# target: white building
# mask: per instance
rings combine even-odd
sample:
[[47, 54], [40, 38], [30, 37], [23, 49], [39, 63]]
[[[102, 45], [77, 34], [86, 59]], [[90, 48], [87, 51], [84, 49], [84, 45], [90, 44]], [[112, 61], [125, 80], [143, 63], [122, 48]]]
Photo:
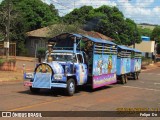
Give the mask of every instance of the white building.
[[[155, 51], [156, 53], [155, 48], [155, 41], [150, 41], [150, 37], [145, 36], [141, 36], [142, 42], [138, 44], [136, 42], [135, 47], [135, 49], [137, 49], [141, 51], [142, 52], [142, 56], [152, 58], [152, 56], [156, 54]], [[129, 46], [132, 47], [133, 49], [133, 46]]]
[[142, 53], [143, 56], [152, 58], [152, 55], [156, 54], [155, 53], [155, 41], [143, 41], [139, 44], [135, 44], [135, 48], [143, 52]]

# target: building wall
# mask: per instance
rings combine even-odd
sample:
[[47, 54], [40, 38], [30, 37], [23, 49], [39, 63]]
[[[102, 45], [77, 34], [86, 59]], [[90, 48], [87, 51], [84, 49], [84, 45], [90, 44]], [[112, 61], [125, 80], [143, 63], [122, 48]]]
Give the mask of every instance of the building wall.
[[143, 41], [139, 44], [135, 44], [135, 48], [143, 52], [153, 53], [154, 52], [155, 42], [156, 41]]
[[[37, 38], [32, 37], [28, 38], [28, 40], [26, 42], [26, 47], [28, 52], [28, 56], [30, 56], [34, 57], [36, 52], [36, 47], [37, 49], [40, 48], [44, 48], [45, 47], [46, 49], [47, 45], [47, 39], [45, 38]], [[37, 54], [36, 55], [37, 57]]]

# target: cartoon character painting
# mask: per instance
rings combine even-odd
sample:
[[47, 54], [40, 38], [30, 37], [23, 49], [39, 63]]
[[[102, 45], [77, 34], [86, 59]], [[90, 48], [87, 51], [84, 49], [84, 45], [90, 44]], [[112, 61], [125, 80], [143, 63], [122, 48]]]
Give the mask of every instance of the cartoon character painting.
[[140, 69], [140, 65], [138, 59], [137, 59], [135, 63], [135, 71], [141, 70]]
[[100, 56], [98, 62], [97, 61], [97, 66], [100, 76], [102, 73], [102, 67], [103, 63], [102, 56]]
[[125, 65], [124, 61], [123, 57], [122, 59], [121, 57], [121, 74], [124, 74], [125, 72], [125, 68], [124, 63]]
[[130, 63], [129, 59], [127, 59], [126, 66], [126, 72], [130, 72]]
[[80, 78], [80, 84], [83, 84], [84, 82], [84, 78], [85, 74], [84, 76], [85, 73], [83, 67], [83, 65], [81, 65], [79, 66]]
[[108, 59], [108, 73], [111, 73], [112, 67], [112, 56], [110, 55]]
[[36, 72], [48, 73], [52, 73], [52, 71], [49, 65], [45, 64], [41, 64], [37, 67]]

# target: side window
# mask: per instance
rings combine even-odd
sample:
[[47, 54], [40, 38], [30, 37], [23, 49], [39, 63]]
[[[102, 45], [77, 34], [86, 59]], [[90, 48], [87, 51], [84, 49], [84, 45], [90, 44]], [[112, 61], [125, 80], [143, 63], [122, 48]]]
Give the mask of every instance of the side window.
[[77, 54], [78, 63], [83, 63], [83, 58], [81, 54]]

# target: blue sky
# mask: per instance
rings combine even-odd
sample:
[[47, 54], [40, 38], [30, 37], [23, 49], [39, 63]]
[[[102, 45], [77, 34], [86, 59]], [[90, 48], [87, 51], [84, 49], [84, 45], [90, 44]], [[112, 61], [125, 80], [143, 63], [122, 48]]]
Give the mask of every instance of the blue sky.
[[[62, 16], [70, 12], [75, 8], [78, 8], [84, 5], [90, 5], [94, 7], [95, 8], [99, 7], [103, 5], [116, 6], [121, 10], [126, 18], [130, 18], [134, 20], [137, 23], [147, 23], [156, 24], [160, 25], [160, 0], [42, 0], [42, 1], [47, 3], [48, 4], [52, 3], [52, 5], [53, 3], [58, 10], [59, 10], [59, 14]], [[1, 1], [3, 0], [0, 0]]]
[[51, 3], [55, 5], [58, 10], [59, 8], [59, 14], [62, 16], [71, 11], [75, 8], [78, 8], [84, 5], [90, 5], [94, 7], [95, 8], [102, 6], [100, 5], [105, 5], [116, 6], [121, 10], [126, 18], [130, 18], [134, 20], [137, 23], [144, 23], [159, 24], [160, 26], [160, 0], [41, 0], [49, 4]]

